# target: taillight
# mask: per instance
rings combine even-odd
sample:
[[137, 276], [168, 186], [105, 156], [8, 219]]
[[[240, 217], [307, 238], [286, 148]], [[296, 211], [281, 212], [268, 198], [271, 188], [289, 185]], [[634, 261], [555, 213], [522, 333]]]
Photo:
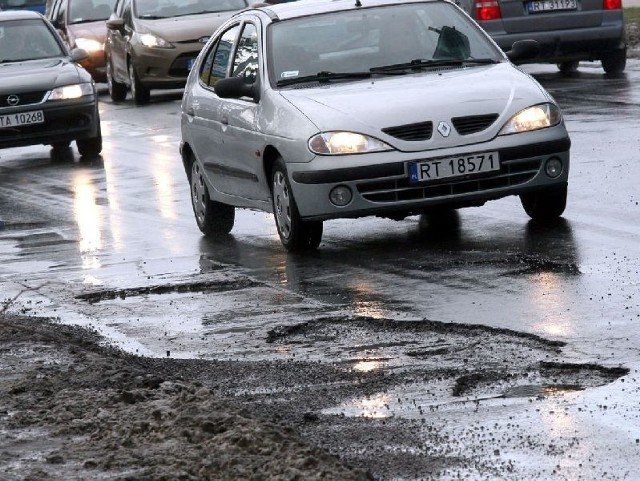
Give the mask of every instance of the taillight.
[[622, 8], [622, 0], [603, 0], [603, 9], [606, 10], [618, 10]]
[[[501, 11], [499, 3], [497, 0], [476, 0], [475, 4], [476, 14], [476, 20], [481, 21], [493, 20], [501, 18]], [[606, 4], [606, 2], [620, 1], [622, 0], [603, 0]]]

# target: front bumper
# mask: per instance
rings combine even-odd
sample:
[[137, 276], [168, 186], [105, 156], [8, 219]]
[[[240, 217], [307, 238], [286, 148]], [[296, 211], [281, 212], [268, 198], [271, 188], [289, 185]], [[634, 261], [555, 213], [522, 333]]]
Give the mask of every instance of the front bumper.
[[179, 44], [174, 48], [150, 48], [142, 46], [136, 46], [133, 52], [135, 69], [139, 79], [148, 88], [184, 88], [191, 66], [204, 45], [197, 42], [192, 43]]
[[97, 98], [95, 94], [90, 96], [85, 96], [79, 99], [32, 104], [27, 106], [0, 109], [0, 115], [29, 112], [43, 110], [45, 122], [40, 124], [4, 128], [0, 128], [0, 148], [7, 148], [41, 144], [48, 145], [56, 143], [69, 142], [79, 139], [95, 137], [98, 131], [99, 118]]
[[[566, 134], [553, 140], [543, 140], [522, 145], [497, 147], [500, 157], [500, 170], [475, 176], [465, 175], [424, 184], [410, 184], [407, 166], [409, 162], [429, 158], [406, 158], [400, 161], [350, 167], [319, 170], [313, 167], [324, 161], [294, 164], [288, 164], [291, 185], [300, 215], [307, 220], [316, 220], [373, 215], [399, 216], [414, 215], [438, 206], [462, 207], [482, 204], [487, 201], [535, 190], [566, 185], [568, 180], [570, 139]], [[347, 186], [354, 196], [347, 206], [339, 207], [330, 202], [329, 193], [337, 186]], [[545, 173], [544, 164], [553, 157], [562, 161], [563, 171], [557, 178], [551, 178]], [[486, 151], [495, 149], [476, 145], [458, 154]]]

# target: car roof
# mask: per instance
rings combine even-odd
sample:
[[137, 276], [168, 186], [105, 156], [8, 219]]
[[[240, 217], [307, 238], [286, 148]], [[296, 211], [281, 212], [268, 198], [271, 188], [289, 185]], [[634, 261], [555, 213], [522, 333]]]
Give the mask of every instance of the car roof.
[[405, 0], [401, 1], [387, 0], [300, 0], [291, 2], [283, 3], [260, 7], [259, 9], [267, 12], [273, 21], [283, 20], [317, 14], [337, 11], [352, 10], [359, 6], [363, 8], [390, 5], [395, 5], [416, 3], [439, 2], [443, 2], [446, 0]]
[[45, 18], [39, 13], [34, 11], [26, 10], [2, 10], [0, 13], [0, 21], [30, 19]]

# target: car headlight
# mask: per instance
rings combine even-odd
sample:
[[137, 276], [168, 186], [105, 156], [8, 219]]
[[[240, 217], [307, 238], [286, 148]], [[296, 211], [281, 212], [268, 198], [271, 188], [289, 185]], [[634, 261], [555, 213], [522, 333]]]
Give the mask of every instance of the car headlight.
[[529, 107], [519, 112], [510, 119], [503, 127], [500, 132], [500, 135], [504, 135], [532, 131], [549, 127], [559, 124], [562, 120], [562, 116], [560, 110], [555, 104], [549, 103], [545, 103]]
[[134, 35], [138, 42], [146, 47], [153, 48], [174, 48], [174, 46], [169, 42], [160, 37], [150, 33], [136, 33]]
[[377, 139], [359, 133], [337, 131], [339, 132], [323, 132], [315, 135], [309, 139], [308, 146], [312, 153], [323, 155], [335, 155], [356, 154], [392, 150], [391, 146]]
[[94, 39], [80, 37], [75, 39], [75, 43], [77, 47], [86, 51], [89, 53], [104, 50], [104, 44]]
[[94, 92], [94, 86], [90, 83], [83, 83], [81, 84], [75, 84], [58, 87], [53, 89], [49, 95], [47, 99], [48, 101], [57, 100], [65, 100], [79, 98], [86, 95], [92, 95]]

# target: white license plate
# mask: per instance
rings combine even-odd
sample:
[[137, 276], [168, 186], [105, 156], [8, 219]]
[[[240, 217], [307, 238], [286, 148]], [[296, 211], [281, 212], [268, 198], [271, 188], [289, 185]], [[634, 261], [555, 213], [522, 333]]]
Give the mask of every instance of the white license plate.
[[410, 163], [408, 165], [409, 180], [411, 184], [433, 181], [453, 177], [464, 176], [484, 173], [501, 169], [500, 168], [499, 156], [498, 152], [488, 152], [484, 153], [470, 154], [453, 157]]
[[36, 111], [20, 113], [16, 113], [5, 115], [0, 115], [0, 128], [8, 128], [27, 125], [38, 124], [44, 123], [44, 118], [43, 111], [39, 110], [41, 111]]
[[528, 12], [533, 13], [563, 10], [577, 10], [577, 0], [535, 0], [527, 3]]

